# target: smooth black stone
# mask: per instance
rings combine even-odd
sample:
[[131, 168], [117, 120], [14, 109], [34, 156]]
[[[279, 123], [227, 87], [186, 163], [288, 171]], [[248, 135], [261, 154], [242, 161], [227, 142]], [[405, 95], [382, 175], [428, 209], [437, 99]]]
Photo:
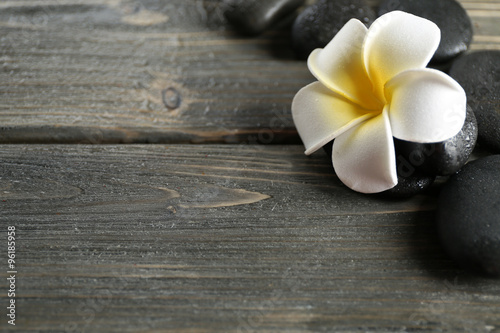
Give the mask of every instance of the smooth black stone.
[[467, 50], [472, 40], [473, 33], [471, 20], [461, 5], [456, 0], [386, 0], [380, 4], [378, 15], [382, 15], [390, 11], [399, 10], [406, 12], [425, 18], [434, 22], [441, 30], [441, 42], [432, 60], [438, 62], [443, 62], [455, 57], [461, 53]]
[[322, 48], [326, 46], [343, 26], [352, 18], [358, 19], [368, 26], [375, 20], [376, 15], [372, 8], [363, 0], [320, 0], [308, 7], [298, 15], [294, 23], [292, 29], [292, 45], [296, 54], [299, 59], [306, 59], [313, 50], [317, 48]]
[[500, 155], [493, 155], [469, 163], [460, 171], [451, 177], [442, 190], [439, 197], [437, 215], [436, 215], [439, 234], [443, 246], [450, 256], [464, 268], [480, 273], [486, 273], [492, 276], [500, 277]]
[[306, 0], [231, 0], [226, 3], [224, 14], [228, 22], [233, 25], [236, 29], [245, 34], [252, 35], [260, 34], [304, 4]]
[[332, 141], [325, 145], [323, 147], [324, 152], [330, 157], [330, 159], [332, 158], [333, 146], [333, 144], [335, 140], [332, 140]]
[[413, 196], [422, 192], [429, 188], [434, 183], [436, 176], [434, 175], [428, 175], [412, 167], [408, 168], [401, 156], [396, 149], [396, 159], [398, 182], [396, 186], [388, 190], [381, 193], [382, 195], [397, 198], [405, 198]]
[[429, 175], [447, 176], [457, 172], [468, 160], [476, 144], [478, 133], [478, 128], [475, 116], [471, 108], [468, 108], [465, 122], [460, 132], [453, 137], [443, 142], [426, 144], [411, 142], [395, 139], [395, 143], [396, 151], [400, 154], [399, 158], [408, 170], [417, 169], [422, 172]]
[[455, 60], [449, 74], [459, 83], [460, 83], [466, 92], [469, 107], [471, 107], [475, 114], [477, 119], [479, 133], [478, 143], [495, 153], [500, 153], [500, 51], [492, 50], [487, 51], [477, 51], [466, 54]]
[[[393, 188], [378, 194], [382, 196], [394, 198], [407, 198], [422, 192], [429, 188], [434, 183], [436, 176], [434, 175], [427, 175], [420, 171], [413, 168], [408, 169], [400, 154], [396, 150], [396, 159], [398, 178], [398, 184]], [[324, 146], [323, 149], [327, 155], [331, 160], [334, 140]]]

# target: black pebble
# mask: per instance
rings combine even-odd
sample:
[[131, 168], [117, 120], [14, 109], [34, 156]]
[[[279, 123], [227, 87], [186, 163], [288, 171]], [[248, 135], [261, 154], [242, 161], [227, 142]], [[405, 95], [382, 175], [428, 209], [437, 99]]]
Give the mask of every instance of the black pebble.
[[403, 11], [425, 18], [434, 22], [441, 30], [441, 42], [433, 58], [433, 61], [440, 62], [448, 61], [463, 52], [467, 50], [472, 40], [473, 33], [471, 20], [461, 5], [456, 0], [386, 0], [380, 5], [378, 14], [382, 15], [390, 11], [399, 10]]
[[306, 59], [313, 50], [317, 48], [322, 48], [326, 46], [343, 26], [352, 18], [356, 18], [368, 26], [375, 20], [376, 15], [372, 8], [363, 0], [319, 0], [314, 4], [306, 8], [296, 19], [292, 28], [292, 43], [296, 54], [299, 59]]
[[440, 192], [437, 216], [438, 231], [444, 248], [455, 261], [465, 268], [480, 273], [486, 273], [493, 276], [500, 277], [500, 155], [493, 155], [469, 163], [460, 171], [451, 177]]
[[306, 0], [228, 0], [225, 6], [224, 14], [228, 22], [241, 32], [245, 34], [252, 35], [260, 34], [304, 4]]
[[436, 176], [434, 175], [428, 175], [417, 169], [411, 166], [407, 165], [405, 160], [401, 158], [401, 156], [396, 150], [396, 158], [398, 182], [396, 186], [386, 191], [382, 192], [382, 195], [397, 198], [407, 198], [422, 192], [430, 187], [434, 183]]
[[429, 175], [447, 176], [457, 172], [468, 160], [476, 144], [478, 133], [478, 128], [475, 116], [472, 110], [468, 107], [467, 116], [461, 131], [453, 137], [443, 142], [426, 144], [411, 142], [395, 139], [396, 152], [399, 154], [398, 158], [410, 169], [417, 169]]
[[475, 114], [477, 119], [479, 134], [478, 142], [495, 153], [500, 153], [500, 51], [491, 50], [489, 51], [475, 51], [462, 56], [455, 60], [450, 70], [450, 75], [461, 84], [466, 92], [469, 107], [471, 107]]
[[[422, 192], [430, 187], [434, 183], [436, 176], [434, 175], [428, 175], [408, 164], [396, 150], [396, 158], [398, 178], [398, 184], [393, 188], [378, 194], [384, 197], [397, 198], [407, 198]], [[332, 141], [323, 147], [324, 151], [331, 160], [333, 145], [333, 141]]]

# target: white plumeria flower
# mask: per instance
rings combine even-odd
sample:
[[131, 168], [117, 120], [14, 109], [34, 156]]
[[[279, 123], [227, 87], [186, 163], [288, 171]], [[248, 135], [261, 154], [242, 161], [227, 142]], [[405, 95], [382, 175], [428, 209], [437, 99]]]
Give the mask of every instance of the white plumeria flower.
[[313, 75], [319, 80], [301, 89], [294, 98], [292, 105], [292, 115], [299, 134], [306, 148], [305, 154], [309, 155], [334, 139], [332, 158], [334, 169], [340, 180], [353, 190], [364, 193], [375, 193], [385, 191], [397, 185], [396, 159], [393, 138], [422, 143], [442, 142], [456, 135], [464, 124], [466, 113], [466, 96], [462, 87], [450, 77], [440, 71], [425, 68], [440, 43], [440, 30], [433, 22], [401, 11], [394, 11], [379, 17], [368, 30], [359, 20], [353, 19], [348, 22], [325, 48], [313, 50], [308, 59], [308, 66]]

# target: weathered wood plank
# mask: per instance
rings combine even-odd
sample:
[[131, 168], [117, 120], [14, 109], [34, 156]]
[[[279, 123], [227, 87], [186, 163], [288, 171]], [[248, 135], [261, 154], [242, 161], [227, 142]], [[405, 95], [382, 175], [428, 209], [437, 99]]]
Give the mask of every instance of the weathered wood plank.
[[[54, 142], [248, 142], [261, 131], [271, 131], [275, 142], [297, 140], [288, 109], [291, 98], [300, 87], [312, 80], [303, 62], [293, 61], [285, 31], [275, 31], [257, 39], [243, 38], [228, 30], [222, 23], [217, 1], [176, 1], [160, 3], [149, 1], [109, 1], [71, 4], [65, 1], [5, 2], [0, 15], [3, 69], [1, 75], [1, 142]], [[146, 19], [153, 13], [163, 16], [163, 22], [150, 22]]]
[[[0, 201], [2, 237], [5, 241], [7, 225], [17, 228], [17, 328], [23, 331], [81, 331], [244, 332], [421, 331], [451, 331], [494, 332], [500, 328], [500, 285], [497, 281], [469, 275], [457, 268], [441, 250], [434, 229], [435, 192], [405, 200], [391, 200], [358, 194], [346, 189], [332, 173], [327, 156], [320, 154], [305, 159], [302, 146], [197, 145], [99, 146], [1, 145], [0, 150]], [[6, 279], [1, 279], [0, 288], [6, 291]], [[0, 303], [6, 304], [6, 296], [3, 292]], [[5, 318], [0, 325], [7, 329]]]
[[[289, 29], [282, 27], [256, 38], [242, 38], [226, 26], [221, 13], [221, 1], [173, 0], [160, 2], [149, 0], [134, 1], [130, 0], [74, 1], [62, 0], [3, 1], [0, 5], [0, 107], [0, 142], [86, 142], [90, 143], [151, 142], [224, 142], [299, 143], [289, 112], [291, 100], [297, 90], [313, 80], [304, 62], [294, 60], [289, 43]], [[497, 22], [500, 15], [500, 1], [461, 1], [472, 17], [476, 31], [472, 49], [500, 49], [500, 28]]]

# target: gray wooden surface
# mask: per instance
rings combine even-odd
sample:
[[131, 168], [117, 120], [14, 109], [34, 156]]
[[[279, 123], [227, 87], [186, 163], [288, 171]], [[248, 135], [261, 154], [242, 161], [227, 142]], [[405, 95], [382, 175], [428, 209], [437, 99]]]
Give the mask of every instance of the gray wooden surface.
[[107, 331], [142, 331], [164, 329], [168, 332], [290, 332], [346, 330], [351, 331], [418, 331], [447, 329], [454, 331], [496, 332], [500, 326], [500, 281], [468, 275], [455, 266], [440, 249], [433, 220], [435, 194], [430, 194], [397, 201], [362, 195], [346, 189], [331, 172], [328, 159], [321, 154], [305, 159], [299, 146], [83, 146], [7, 145], [0, 148], [2, 225], [15, 225], [18, 230], [18, 327], [23, 330]]
[[[0, 292], [0, 331], [40, 332], [500, 332], [500, 281], [469, 274], [455, 265], [442, 250], [435, 230], [434, 215], [440, 182], [427, 193], [403, 201], [359, 194], [346, 189], [335, 176], [325, 153], [306, 158], [290, 117], [290, 103], [295, 91], [312, 80], [304, 62], [295, 60], [290, 49], [286, 24], [255, 38], [240, 37], [226, 26], [221, 15], [221, 1], [175, 0], [36, 0], [6, 1], [0, 2], [0, 225], [2, 255]], [[500, 49], [500, 1], [460, 1], [474, 21], [474, 39], [471, 49]], [[16, 226], [16, 327], [7, 324], [7, 226]]]
[[[288, 27], [280, 27], [257, 38], [246, 38], [234, 33], [223, 21], [220, 0], [140, 0], [51, 0], [3, 1], [0, 5], [0, 117], [0, 142], [7, 143], [124, 143], [213, 143], [256, 142], [263, 143], [299, 143], [289, 112], [291, 98], [300, 88], [313, 80], [303, 61], [295, 60], [290, 47]], [[500, 1], [460, 1], [468, 11], [474, 24], [474, 38], [471, 49], [500, 49]]]

